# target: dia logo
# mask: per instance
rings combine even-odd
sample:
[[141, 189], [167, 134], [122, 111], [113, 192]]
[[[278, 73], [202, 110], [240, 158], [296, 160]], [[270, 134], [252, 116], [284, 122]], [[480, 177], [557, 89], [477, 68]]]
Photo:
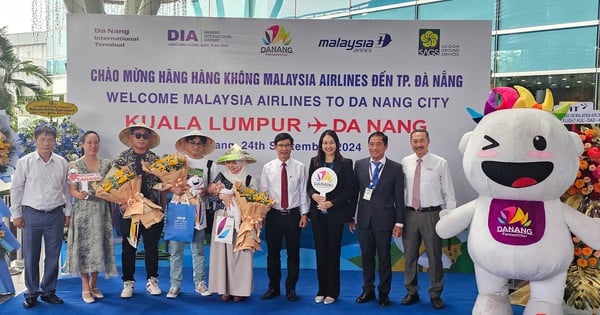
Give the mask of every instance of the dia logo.
[[198, 41], [198, 37], [195, 31], [193, 30], [168, 30], [168, 41], [193, 41], [197, 42]]

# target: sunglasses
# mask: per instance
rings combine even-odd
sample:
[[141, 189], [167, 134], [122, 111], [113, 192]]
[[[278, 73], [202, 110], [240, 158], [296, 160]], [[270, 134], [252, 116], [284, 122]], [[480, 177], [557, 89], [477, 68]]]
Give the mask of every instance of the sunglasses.
[[142, 139], [147, 140], [150, 136], [150, 134], [148, 133], [136, 133], [132, 134], [134, 135], [136, 139], [139, 139], [144, 138]]

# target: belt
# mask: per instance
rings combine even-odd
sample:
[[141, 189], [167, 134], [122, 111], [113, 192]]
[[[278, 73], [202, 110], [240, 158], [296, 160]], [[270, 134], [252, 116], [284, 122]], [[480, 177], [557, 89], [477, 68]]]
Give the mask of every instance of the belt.
[[424, 207], [417, 209], [416, 209], [412, 207], [406, 207], [406, 209], [417, 212], [431, 212], [438, 211], [442, 210], [442, 207], [438, 205], [439, 206]]
[[36, 209], [32, 207], [28, 206], [23, 206], [32, 210], [36, 213], [43, 214], [51, 214], [60, 211], [64, 208], [64, 204], [49, 210], [42, 210]]
[[280, 215], [290, 215], [295, 213], [299, 213], [300, 207], [293, 207], [295, 208], [284, 209], [280, 209], [272, 208], [273, 211], [270, 211], [270, 213], [274, 213]]

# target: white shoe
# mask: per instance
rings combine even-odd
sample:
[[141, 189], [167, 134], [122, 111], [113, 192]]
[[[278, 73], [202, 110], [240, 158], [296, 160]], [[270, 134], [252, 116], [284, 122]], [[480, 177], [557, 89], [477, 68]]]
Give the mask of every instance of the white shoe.
[[158, 285], [159, 280], [155, 277], [151, 277], [147, 280], [146, 287], [147, 292], [151, 294], [152, 295], [160, 295], [162, 292]]
[[325, 298], [324, 296], [316, 296], [314, 300], [315, 303], [323, 303]]
[[324, 299], [324, 304], [331, 304], [335, 303], [336, 299], [332, 297], [329, 297], [329, 296]]
[[203, 296], [209, 296], [210, 294], [206, 285], [205, 281], [201, 281], [195, 285], [195, 291]]
[[82, 298], [84, 302], [89, 304], [90, 303], [94, 303], [95, 301], [94, 297], [93, 296], [92, 291], [83, 291], [82, 294]]
[[123, 284], [123, 288], [120, 297], [123, 298], [131, 298], [133, 294], [135, 281], [124, 281]]
[[91, 288], [91, 292], [94, 298], [99, 299], [105, 298], [104, 297], [104, 296], [102, 292], [97, 288], [93, 288], [92, 290]]
[[180, 292], [180, 288], [178, 287], [170, 287], [170, 288], [166, 296], [168, 298], [177, 298], [177, 297]]

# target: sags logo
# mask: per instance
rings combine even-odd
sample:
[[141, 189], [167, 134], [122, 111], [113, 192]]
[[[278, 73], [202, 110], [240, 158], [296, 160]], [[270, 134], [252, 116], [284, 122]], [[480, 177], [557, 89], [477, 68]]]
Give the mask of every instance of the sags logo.
[[170, 41], [180, 41], [187, 42], [191, 41], [198, 42], [199, 40], [197, 35], [195, 31], [193, 30], [173, 30], [169, 29], [167, 35], [167, 40]]
[[289, 54], [293, 54], [293, 49], [290, 45], [292, 40], [289, 30], [288, 32], [283, 26], [278, 25], [274, 25], [265, 30], [265, 37], [261, 40], [265, 46], [261, 46], [261, 53], [267, 55], [280, 56], [284, 56]]
[[347, 39], [339, 37], [336, 39], [320, 39], [318, 43], [318, 47], [325, 48], [343, 48], [346, 50], [356, 52], [372, 52], [372, 48], [383, 48], [389, 45], [392, 40], [390, 34], [386, 33], [379, 33], [376, 39]]
[[419, 43], [418, 56], [440, 56], [440, 29], [419, 29]]

